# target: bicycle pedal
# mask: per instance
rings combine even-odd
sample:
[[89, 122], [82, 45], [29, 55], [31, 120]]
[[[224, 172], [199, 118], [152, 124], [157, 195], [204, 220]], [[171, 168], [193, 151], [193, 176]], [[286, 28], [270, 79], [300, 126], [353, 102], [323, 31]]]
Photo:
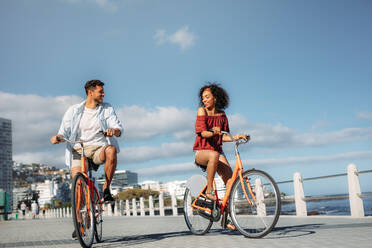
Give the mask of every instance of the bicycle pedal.
[[201, 198], [197, 199], [196, 204], [198, 206], [211, 209], [212, 211], [214, 208], [214, 204], [215, 202], [208, 199], [199, 199]]

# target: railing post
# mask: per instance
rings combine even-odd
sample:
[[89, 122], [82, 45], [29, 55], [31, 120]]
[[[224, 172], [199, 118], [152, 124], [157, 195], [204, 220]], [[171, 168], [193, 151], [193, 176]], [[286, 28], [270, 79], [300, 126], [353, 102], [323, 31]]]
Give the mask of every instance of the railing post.
[[307, 216], [307, 210], [305, 198], [304, 193], [302, 181], [303, 183], [303, 181], [300, 173], [296, 172], [294, 175], [293, 181], [294, 183], [295, 203], [296, 207], [296, 215], [299, 216]]
[[108, 204], [107, 203], [103, 205], [104, 211], [104, 216], [109, 216], [109, 211]]
[[140, 212], [141, 216], [145, 216], [145, 212], [144, 199], [143, 197], [140, 197]]
[[351, 216], [354, 217], [364, 217], [364, 212], [363, 201], [361, 197], [361, 192], [357, 169], [355, 165], [353, 164], [349, 164], [348, 167], [348, 181], [349, 197]]
[[172, 210], [173, 216], [177, 216], [178, 214], [177, 205], [177, 201], [175, 192], [174, 191], [171, 197], [172, 206]]
[[262, 186], [262, 183], [260, 178], [257, 178], [255, 182], [256, 197], [257, 203], [257, 215], [260, 216], [266, 216], [266, 206], [264, 202], [264, 194]]
[[119, 201], [120, 211], [120, 216], [121, 216], [125, 215], [123, 214], [124, 208], [123, 204], [124, 206], [124, 201], [122, 200]]
[[115, 201], [115, 216], [121, 216], [121, 211], [120, 200], [116, 200], [118, 201]]
[[130, 206], [128, 198], [125, 202], [126, 202], [126, 216], [130, 216]]
[[164, 207], [164, 196], [163, 192], [160, 192], [159, 197], [159, 210], [160, 216], [165, 216]]
[[133, 216], [137, 216], [137, 211], [136, 200], [134, 197], [132, 200], [132, 208]]
[[150, 216], [154, 216], [155, 215], [154, 212], [154, 204], [153, 197], [151, 194], [149, 197], [149, 214]]

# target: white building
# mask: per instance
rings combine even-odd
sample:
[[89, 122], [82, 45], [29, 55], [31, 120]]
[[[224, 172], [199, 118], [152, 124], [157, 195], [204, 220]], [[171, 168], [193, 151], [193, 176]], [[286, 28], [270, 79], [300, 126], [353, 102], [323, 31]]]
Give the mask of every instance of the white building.
[[158, 183], [160, 182], [152, 181], [145, 181], [141, 183], [140, 184], [141, 188], [143, 189], [156, 191], [160, 191], [165, 188], [161, 186], [162, 185]]
[[186, 188], [186, 180], [182, 180], [184, 181], [173, 181], [166, 184], [167, 188], [167, 190], [166, 191], [171, 195], [175, 194], [177, 199], [183, 199], [185, 190]]
[[39, 200], [38, 200], [40, 208], [41, 207], [45, 207], [43, 206], [47, 203], [51, 203], [51, 198], [52, 198], [57, 195], [57, 192], [58, 186], [56, 181], [54, 181], [47, 180], [43, 183], [33, 184], [32, 187], [33, 190], [39, 191]]

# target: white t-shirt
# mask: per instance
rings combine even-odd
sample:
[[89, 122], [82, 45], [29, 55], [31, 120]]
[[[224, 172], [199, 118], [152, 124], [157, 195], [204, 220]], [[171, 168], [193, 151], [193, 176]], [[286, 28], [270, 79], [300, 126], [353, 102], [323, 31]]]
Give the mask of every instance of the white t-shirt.
[[[85, 107], [79, 124], [79, 129], [77, 137], [77, 140], [87, 141], [89, 141], [83, 144], [86, 145], [91, 145], [104, 146], [108, 144], [107, 140], [106, 139], [103, 134], [104, 133], [100, 133], [101, 129], [98, 118], [98, 108], [92, 109]], [[80, 147], [79, 143], [78, 145], [77, 143], [76, 147]]]
[[31, 204], [31, 208], [33, 213], [36, 213], [37, 208], [37, 204], [35, 202]]

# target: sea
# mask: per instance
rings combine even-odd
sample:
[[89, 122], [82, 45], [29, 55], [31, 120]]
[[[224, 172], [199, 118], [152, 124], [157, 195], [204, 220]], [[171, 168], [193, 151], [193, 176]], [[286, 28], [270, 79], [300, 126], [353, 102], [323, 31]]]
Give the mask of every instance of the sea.
[[[341, 216], [350, 216], [350, 207], [349, 198], [343, 199], [324, 200], [316, 201], [307, 201], [306, 204], [308, 215], [318, 215]], [[281, 209], [281, 214], [286, 215], [296, 215], [296, 210], [294, 202], [283, 202]], [[364, 197], [363, 200], [364, 212], [365, 216], [372, 216], [372, 197]], [[331, 195], [334, 196], [338, 195]]]

